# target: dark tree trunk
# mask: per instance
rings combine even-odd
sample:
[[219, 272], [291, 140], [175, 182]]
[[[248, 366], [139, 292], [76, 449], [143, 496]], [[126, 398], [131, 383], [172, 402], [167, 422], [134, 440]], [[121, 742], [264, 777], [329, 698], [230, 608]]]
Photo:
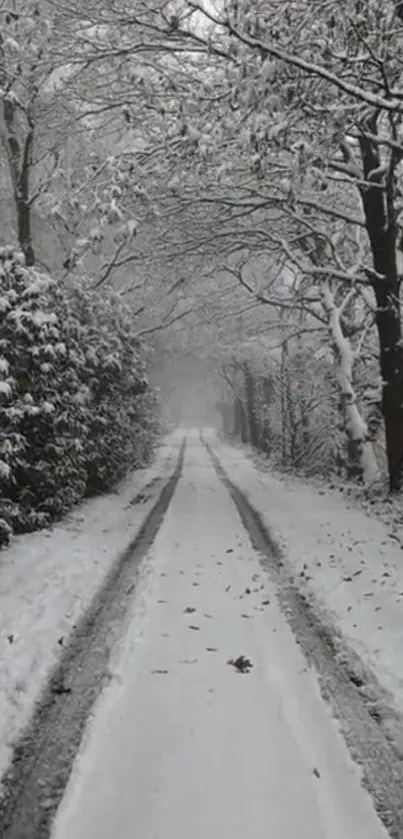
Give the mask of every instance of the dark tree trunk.
[[223, 422], [223, 432], [226, 438], [229, 438], [231, 434], [233, 425], [232, 418], [232, 406], [227, 403], [224, 403], [222, 412]]
[[273, 384], [270, 378], [264, 377], [262, 381], [262, 392], [264, 411], [261, 433], [261, 447], [266, 452], [270, 452], [271, 435], [271, 431], [268, 408], [273, 399]]
[[[382, 410], [385, 424], [386, 446], [389, 474], [390, 491], [400, 491], [402, 483], [403, 449], [403, 349], [400, 343], [401, 339], [401, 328], [398, 295], [398, 283], [386, 275], [386, 281], [375, 283], [375, 291], [377, 306], [376, 321], [380, 346], [380, 363], [383, 386], [382, 395]], [[375, 266], [377, 271], [381, 272], [383, 260], [382, 253]]]
[[244, 368], [245, 383], [246, 397], [247, 413], [249, 429], [250, 442], [254, 447], [258, 447], [259, 443], [259, 435], [258, 424], [256, 415], [255, 394], [255, 382], [252, 374], [247, 364]]
[[16, 116], [16, 106], [13, 100], [3, 100], [3, 112], [6, 129], [6, 146], [14, 195], [15, 206], [17, 221], [17, 236], [20, 247], [25, 257], [26, 265], [31, 266], [36, 262], [32, 240], [31, 217], [30, 184], [31, 169], [33, 165], [34, 130], [34, 122], [32, 116], [28, 113], [28, 126], [24, 139], [20, 140]]
[[235, 399], [234, 414], [235, 412], [235, 432], [236, 436], [240, 439], [242, 443], [248, 443], [248, 425], [247, 418], [244, 405], [242, 400], [238, 395]]
[[17, 208], [17, 231], [19, 244], [25, 257], [26, 266], [33, 266], [35, 262], [35, 256], [32, 242], [31, 219], [31, 212], [29, 204], [24, 198], [16, 198]]
[[18, 240], [28, 266], [34, 265], [35, 257], [32, 240], [31, 213], [30, 190], [30, 177], [32, 162], [32, 156], [34, 136], [34, 131], [32, 127], [26, 138], [22, 157], [16, 197], [18, 234]]
[[[403, 353], [399, 295], [401, 278], [398, 277], [396, 259], [396, 243], [397, 235], [395, 215], [393, 203], [393, 181], [391, 177], [383, 190], [378, 182], [372, 187], [363, 189], [361, 194], [371, 248], [374, 268], [379, 276], [374, 278], [373, 283], [377, 306], [376, 320], [380, 349], [380, 368], [382, 380], [382, 410], [384, 419], [390, 491], [400, 491], [402, 484], [403, 450]], [[363, 137], [360, 142], [365, 178], [374, 181], [371, 172], [376, 172], [380, 164], [378, 148], [367, 139]], [[376, 132], [376, 119], [374, 118], [370, 126], [372, 132]]]
[[241, 442], [245, 444], [249, 443], [248, 424], [247, 417], [244, 405], [241, 399], [239, 401], [240, 417], [240, 434]]
[[395, 2], [396, 12], [401, 21], [403, 21], [403, 0], [395, 0]]
[[285, 466], [287, 462], [287, 421], [286, 398], [286, 367], [288, 352], [288, 345], [286, 341], [282, 344], [281, 359], [281, 374], [280, 389], [281, 411], [281, 446], [282, 464]]
[[237, 437], [244, 443], [248, 442], [247, 423], [246, 416], [244, 406], [240, 396], [235, 396], [234, 412], [235, 426], [234, 430], [235, 432], [235, 436]]

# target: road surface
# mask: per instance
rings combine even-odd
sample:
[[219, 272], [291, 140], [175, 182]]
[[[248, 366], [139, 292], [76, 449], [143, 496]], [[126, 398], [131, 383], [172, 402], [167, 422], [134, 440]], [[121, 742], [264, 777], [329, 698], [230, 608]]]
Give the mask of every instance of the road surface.
[[[218, 477], [208, 453], [196, 434], [188, 437], [183, 474], [145, 564], [123, 643], [112, 665], [113, 677], [97, 703], [53, 827], [52, 839], [186, 839], [356, 839], [385, 839], [386, 835], [329, 709], [320, 696], [315, 673], [309, 668], [276, 601], [275, 588], [262, 568], [227, 490]], [[241, 673], [230, 661], [244, 655], [253, 666]]]

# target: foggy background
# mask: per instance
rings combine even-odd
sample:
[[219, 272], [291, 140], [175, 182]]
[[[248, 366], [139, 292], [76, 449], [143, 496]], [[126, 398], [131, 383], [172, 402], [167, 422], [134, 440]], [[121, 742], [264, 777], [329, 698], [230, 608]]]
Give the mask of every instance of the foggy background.
[[163, 421], [173, 422], [177, 425], [187, 427], [220, 427], [220, 417], [216, 406], [220, 398], [220, 388], [213, 372], [207, 368], [205, 364], [194, 359], [177, 358], [168, 360], [154, 372], [153, 379], [161, 391], [161, 409]]

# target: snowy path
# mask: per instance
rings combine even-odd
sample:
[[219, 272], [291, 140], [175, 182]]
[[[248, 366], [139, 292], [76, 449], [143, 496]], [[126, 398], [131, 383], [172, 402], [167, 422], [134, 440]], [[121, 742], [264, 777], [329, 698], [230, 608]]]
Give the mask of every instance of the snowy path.
[[[184, 472], [144, 568], [141, 590], [137, 595], [127, 634], [113, 669], [115, 678], [98, 703], [53, 828], [52, 839], [185, 839], [339, 839], [380, 839], [387, 836], [376, 815], [369, 797], [360, 784], [359, 774], [319, 692], [315, 676], [309, 669], [277, 604], [274, 592], [250, 544], [229, 494], [217, 477], [207, 452], [195, 435], [188, 438]], [[243, 654], [254, 663], [250, 673], [240, 674], [227, 661]]]

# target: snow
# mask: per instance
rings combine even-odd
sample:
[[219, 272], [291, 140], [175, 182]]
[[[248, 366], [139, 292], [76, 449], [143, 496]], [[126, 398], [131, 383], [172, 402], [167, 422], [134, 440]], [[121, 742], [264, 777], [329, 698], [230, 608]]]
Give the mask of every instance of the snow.
[[11, 470], [11, 468], [8, 463], [7, 463], [1, 459], [0, 460], [0, 477], [6, 480], [10, 478]]
[[336, 308], [334, 296], [330, 288], [329, 281], [325, 279], [322, 283], [321, 292], [324, 305], [329, 321], [329, 326], [337, 351], [337, 372], [341, 391], [343, 395], [347, 425], [351, 439], [358, 444], [358, 451], [364, 482], [369, 487], [379, 481], [379, 471], [373, 445], [369, 438], [367, 425], [358, 407], [356, 394], [353, 385], [353, 367], [358, 355], [353, 349], [349, 339], [344, 335], [340, 319], [342, 311], [354, 297], [355, 293], [354, 288], [345, 296], [340, 306]]
[[9, 382], [4, 381], [0, 381], [0, 394], [9, 397], [12, 395], [12, 389], [9, 383]]
[[152, 467], [136, 471], [115, 492], [84, 503], [65, 519], [51, 529], [15, 538], [10, 548], [0, 552], [0, 775], [4, 772], [11, 757], [11, 746], [32, 713], [34, 704], [60, 653], [62, 640], [66, 640], [80, 617], [101, 585], [113, 563], [134, 537], [155, 500], [136, 505], [129, 503], [156, 476], [169, 477], [174, 468], [178, 452], [178, 437], [173, 433], [160, 449]]
[[[124, 642], [112, 661], [113, 678], [98, 702], [53, 827], [52, 839], [130, 839], [135, 835], [144, 839], [205, 839], [209, 836], [236, 839], [267, 839], [268, 835], [284, 839], [386, 839], [386, 832], [380, 824], [326, 704], [321, 699], [315, 675], [310, 671], [276, 602], [274, 589], [262, 569], [227, 491], [217, 477], [207, 453], [194, 435], [189, 435], [185, 469], [163, 523], [142, 570], [141, 590], [135, 599]], [[241, 675], [227, 661], [243, 654], [254, 664], [250, 672]]]
[[[253, 506], [258, 510], [289, 562], [297, 584], [326, 613], [347, 644], [373, 673], [384, 690], [391, 695], [377, 698], [391, 704], [398, 712], [403, 713], [403, 554], [400, 542], [387, 526], [374, 515], [370, 516], [330, 490], [326, 491], [288, 477], [274, 476], [258, 469], [244, 450], [217, 443], [211, 434], [210, 439], [228, 475], [245, 493]], [[403, 740], [400, 733], [400, 745], [403, 749]]]

